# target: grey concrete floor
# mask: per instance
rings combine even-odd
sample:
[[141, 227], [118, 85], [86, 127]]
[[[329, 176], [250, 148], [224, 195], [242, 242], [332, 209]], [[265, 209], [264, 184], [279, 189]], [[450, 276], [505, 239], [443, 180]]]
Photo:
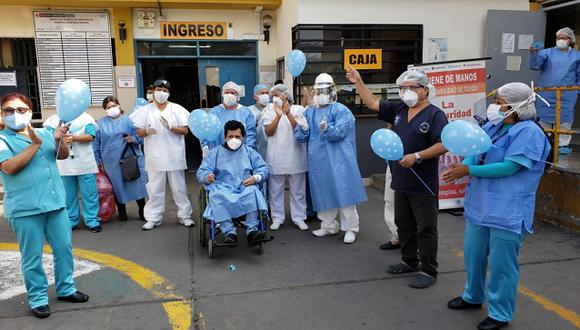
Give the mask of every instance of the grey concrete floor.
[[[301, 232], [289, 222], [274, 234], [275, 240], [266, 244], [263, 256], [248, 247], [241, 236], [239, 247], [219, 249], [211, 260], [197, 241], [198, 228], [187, 229], [177, 223], [174, 204], [168, 197], [166, 222], [154, 230], [145, 232], [140, 229], [142, 222], [133, 218], [123, 223], [115, 219], [105, 225], [103, 233], [93, 234], [83, 228], [74, 232], [74, 247], [112, 254], [143, 266], [161, 275], [174, 285], [174, 294], [192, 302], [192, 325], [200, 329], [473, 329], [486, 315], [485, 309], [465, 312], [448, 310], [445, 302], [461, 293], [465, 278], [462, 251], [464, 219], [441, 212], [439, 219], [439, 255], [440, 275], [434, 287], [424, 290], [415, 290], [407, 286], [408, 276], [392, 276], [385, 272], [386, 266], [399, 261], [399, 251], [381, 251], [377, 247], [386, 240], [386, 226], [382, 219], [383, 209], [382, 192], [368, 187], [369, 201], [359, 207], [361, 230], [354, 245], [342, 244], [342, 235], [315, 239], [310, 232]], [[159, 299], [124, 275], [113, 269], [106, 267], [76, 279], [78, 289], [92, 296], [88, 304], [74, 305], [56, 302], [53, 286], [49, 288], [52, 316], [45, 320], [39, 320], [29, 315], [25, 294], [0, 302], [0, 329], [172, 329], [161, 303], [170, 299]], [[580, 237], [546, 225], [537, 225], [535, 235], [527, 237], [521, 251], [521, 285], [533, 292], [535, 299], [519, 293], [515, 319], [509, 329], [575, 329], [580, 326]], [[6, 221], [0, 222], [0, 243], [15, 242], [15, 238]], [[188, 178], [196, 215], [197, 187], [191, 174]], [[128, 212], [136, 219], [136, 205], [131, 205]], [[311, 228], [318, 229], [318, 223], [310, 222]], [[229, 270], [231, 264], [237, 266], [235, 271]]]

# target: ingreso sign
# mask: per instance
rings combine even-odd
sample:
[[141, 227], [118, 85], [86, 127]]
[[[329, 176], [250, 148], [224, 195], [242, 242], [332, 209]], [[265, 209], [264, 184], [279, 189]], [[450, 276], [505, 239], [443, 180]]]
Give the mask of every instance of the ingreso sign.
[[382, 49], [344, 49], [344, 69], [347, 70], [350, 66], [358, 70], [382, 69]]
[[227, 39], [227, 22], [161, 22], [160, 27], [160, 39], [206, 39]]

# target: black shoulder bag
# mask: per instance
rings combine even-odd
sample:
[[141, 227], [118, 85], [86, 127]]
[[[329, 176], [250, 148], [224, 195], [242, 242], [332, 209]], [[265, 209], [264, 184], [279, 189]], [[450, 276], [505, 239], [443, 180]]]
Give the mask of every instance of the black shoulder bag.
[[[140, 177], [140, 172], [137, 155], [135, 151], [132, 143], [126, 143], [125, 147], [122, 153], [120, 161], [121, 170], [124, 181], [131, 181], [136, 179]], [[133, 154], [133, 155], [125, 158], [125, 155], [130, 148]]]

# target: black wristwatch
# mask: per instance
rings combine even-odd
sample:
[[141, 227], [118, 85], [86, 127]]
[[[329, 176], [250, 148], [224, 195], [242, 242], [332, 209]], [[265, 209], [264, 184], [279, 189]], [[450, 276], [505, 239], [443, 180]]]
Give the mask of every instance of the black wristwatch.
[[414, 156], [415, 154], [416, 162], [417, 164], [421, 164], [422, 162], [422, 160], [419, 154], [420, 153], [415, 153]]

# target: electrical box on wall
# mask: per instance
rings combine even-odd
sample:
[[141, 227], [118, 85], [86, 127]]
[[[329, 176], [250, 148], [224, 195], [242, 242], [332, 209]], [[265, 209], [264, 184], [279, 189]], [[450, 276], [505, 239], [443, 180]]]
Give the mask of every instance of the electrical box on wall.
[[155, 21], [156, 13], [153, 11], [147, 11], [139, 10], [137, 14], [137, 26], [140, 28], [154, 28], [155, 26]]

